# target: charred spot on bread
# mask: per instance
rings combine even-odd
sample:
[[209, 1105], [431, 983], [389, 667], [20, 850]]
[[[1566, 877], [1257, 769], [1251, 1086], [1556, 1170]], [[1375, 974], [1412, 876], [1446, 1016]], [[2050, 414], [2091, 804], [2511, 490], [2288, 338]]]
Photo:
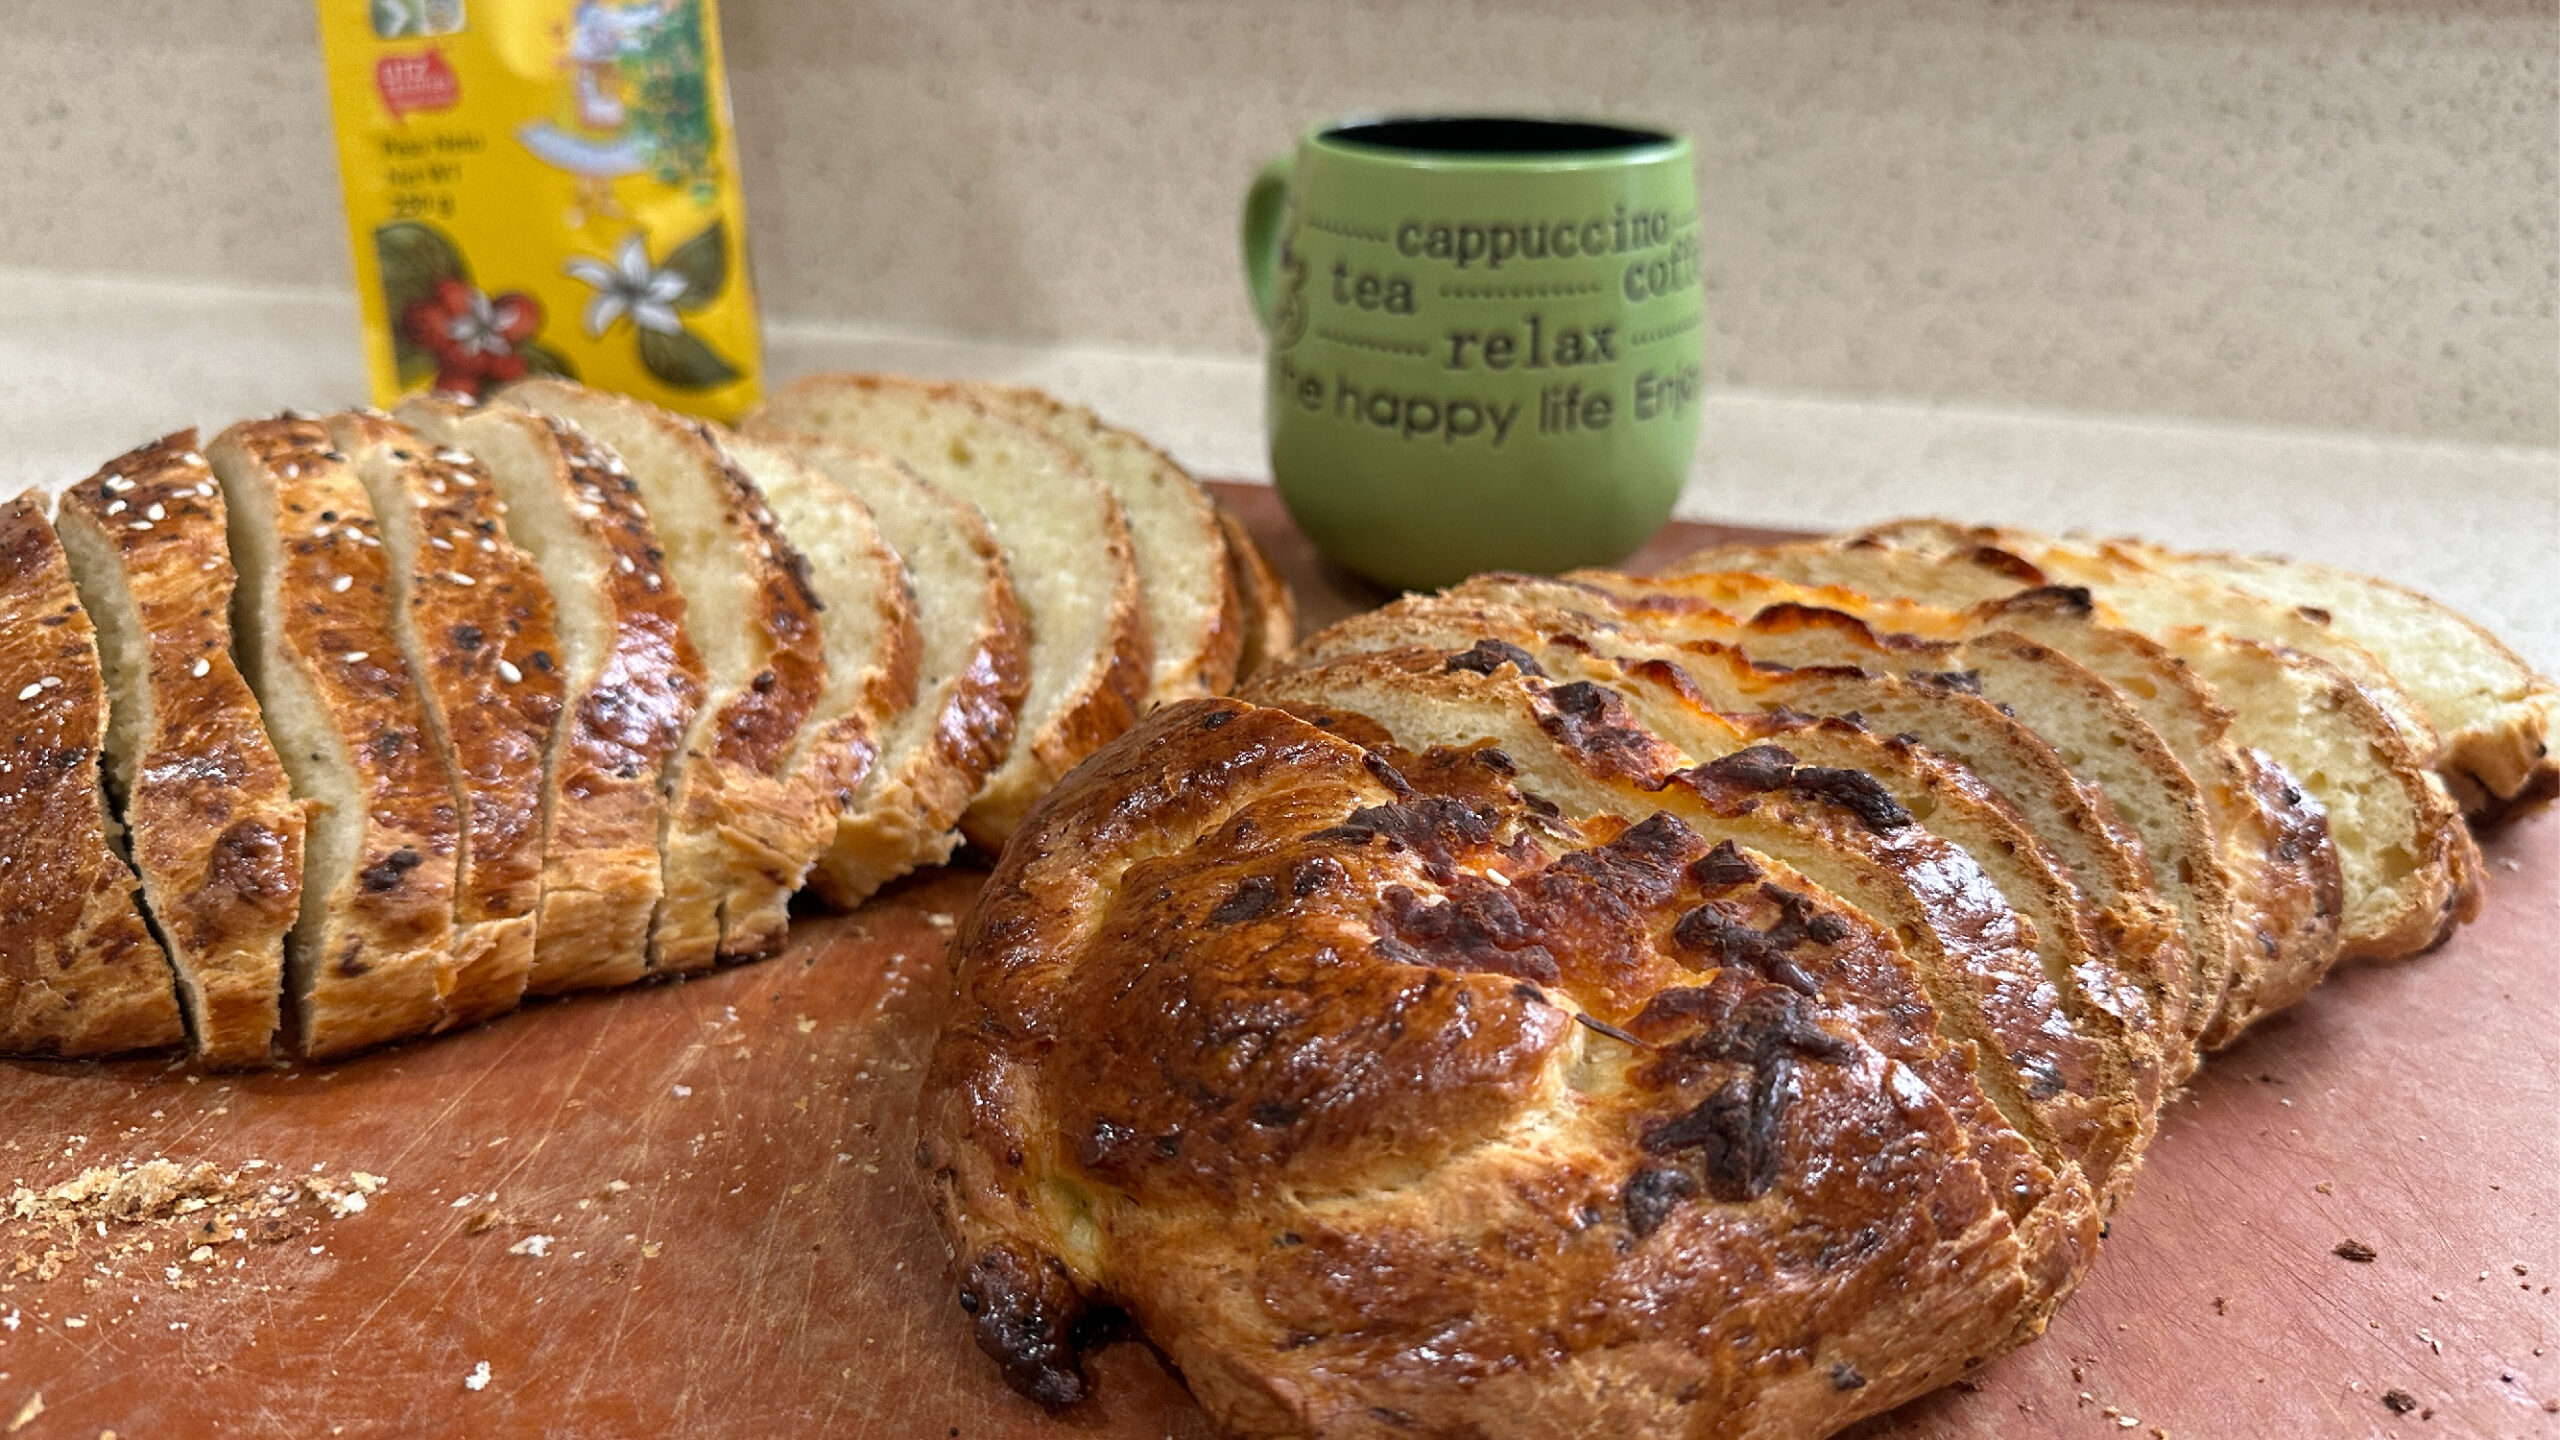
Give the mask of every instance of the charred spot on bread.
[[1524, 648], [1498, 639], [1484, 638], [1465, 651], [1449, 657], [1443, 667], [1449, 671], [1466, 671], [1490, 676], [1506, 664], [1525, 677], [1543, 678], [1547, 673]]

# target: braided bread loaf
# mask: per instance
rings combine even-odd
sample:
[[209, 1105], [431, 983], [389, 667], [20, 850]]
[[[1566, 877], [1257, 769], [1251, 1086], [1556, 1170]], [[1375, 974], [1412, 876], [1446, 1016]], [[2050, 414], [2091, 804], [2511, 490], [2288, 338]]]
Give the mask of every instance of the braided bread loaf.
[[[1895, 1405], [2039, 1333], [2093, 1258], [2103, 1217], [2136, 1177], [2165, 1095], [2213, 1047], [2304, 992], [2342, 956], [2407, 948], [2409, 895], [2451, 923], [2472, 913], [2465, 836], [2450, 837], [2432, 878], [2375, 880], [2361, 816], [2335, 838], [2323, 798], [2358, 794], [2331, 769], [2297, 782], [2267, 737], [2361, 722], [2284, 714], [2244, 667], [2300, 673], [2301, 657], [2252, 634], [2129, 616], [2025, 574], [1970, 609], [1720, 571], [1704, 556], [1676, 579], [1490, 577], [1342, 622], [1238, 695], [1163, 709], [1073, 773], [1024, 823], [955, 944], [958, 988], [925, 1085], [920, 1148], [976, 1339], [1018, 1389], [1053, 1406], [1078, 1399], [1097, 1314], [1125, 1312], [1169, 1358], [1218, 1423], [1236, 1435], [1821, 1436]], [[2360, 752], [2395, 794], [2442, 796], [2423, 750]], [[1752, 552], [1778, 570], [1822, 569], [1790, 552]]]

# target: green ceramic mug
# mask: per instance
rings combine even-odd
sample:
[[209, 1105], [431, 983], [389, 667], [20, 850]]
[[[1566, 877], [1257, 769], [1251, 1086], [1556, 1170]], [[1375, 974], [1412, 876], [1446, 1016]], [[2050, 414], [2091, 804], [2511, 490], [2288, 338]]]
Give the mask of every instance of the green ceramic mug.
[[1699, 231], [1691, 145], [1671, 133], [1610, 124], [1496, 117], [1362, 119], [1316, 128], [1256, 178], [1244, 207], [1243, 238], [1248, 285], [1269, 340], [1267, 416], [1274, 477], [1294, 518], [1325, 554], [1351, 570], [1399, 587], [1437, 587], [1484, 569], [1556, 570], [1623, 559], [1664, 523], [1686, 480], [1698, 435], [1703, 353]]

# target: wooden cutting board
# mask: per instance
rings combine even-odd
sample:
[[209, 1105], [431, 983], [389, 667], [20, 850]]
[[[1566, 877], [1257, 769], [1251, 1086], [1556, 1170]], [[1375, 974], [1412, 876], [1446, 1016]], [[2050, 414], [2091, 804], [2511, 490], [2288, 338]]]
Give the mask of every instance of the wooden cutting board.
[[[806, 918], [783, 957], [681, 983], [539, 1005], [472, 1031], [328, 1066], [206, 1078], [160, 1061], [0, 1066], [0, 1173], [20, 1195], [0, 1228], [0, 1436], [340, 1436], [1207, 1436], [1210, 1428], [1149, 1349], [1130, 1342], [1099, 1356], [1095, 1399], [1055, 1419], [1009, 1393], [967, 1340], [911, 1170], [913, 1096], [947, 977], [942, 947], [982, 875], [955, 868], [921, 875], [853, 916]], [[2216, 1059], [2164, 1119], [2159, 1143], [2092, 1276], [2043, 1341], [1868, 1427], [1868, 1436], [2560, 1436], [2560, 1072], [2552, 938], [2560, 932], [2560, 824], [2540, 816], [2492, 842], [2486, 915], [2432, 956], [2347, 974]], [[1265, 490], [1227, 490], [1291, 576], [1312, 625], [1380, 598], [1319, 568]], [[1659, 556], [1730, 533], [1680, 526], [1649, 552]], [[2348, 1239], [2372, 1248], [2365, 1264], [2333, 1253]]]

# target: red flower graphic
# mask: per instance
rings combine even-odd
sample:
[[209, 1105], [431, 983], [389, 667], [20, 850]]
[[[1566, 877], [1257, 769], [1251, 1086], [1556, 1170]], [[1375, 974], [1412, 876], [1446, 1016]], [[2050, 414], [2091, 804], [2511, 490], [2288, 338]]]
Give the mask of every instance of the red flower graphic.
[[528, 374], [528, 364], [519, 347], [539, 331], [544, 316], [539, 302], [517, 290], [490, 297], [468, 282], [448, 276], [437, 281], [431, 294], [407, 307], [400, 321], [407, 336], [436, 359], [435, 389], [479, 396]]

